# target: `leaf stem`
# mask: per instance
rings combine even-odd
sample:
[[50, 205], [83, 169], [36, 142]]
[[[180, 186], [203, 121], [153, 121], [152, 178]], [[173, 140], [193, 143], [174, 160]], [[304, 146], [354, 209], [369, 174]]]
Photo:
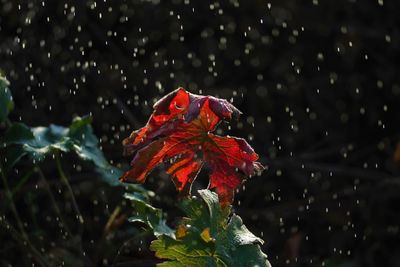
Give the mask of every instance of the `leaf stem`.
[[12, 193], [9, 188], [8, 181], [7, 183], [7, 178], [5, 174], [4, 169], [1, 163], [0, 164], [0, 171], [3, 183], [5, 188], [5, 192], [9, 202], [11, 210], [23, 237], [24, 237], [24, 239], [28, 240], [28, 237], [24, 229], [23, 224], [20, 217], [18, 213], [14, 202]]
[[106, 237], [109, 232], [112, 231], [111, 227], [113, 223], [121, 211], [121, 206], [119, 205], [115, 207], [115, 208], [108, 220], [105, 226], [104, 225], [103, 233], [101, 237], [97, 242], [97, 245], [94, 254], [93, 258], [94, 266], [97, 266], [101, 255], [101, 249], [104, 248], [106, 240]]
[[69, 192], [73, 206], [77, 215], [77, 218], [81, 226], [82, 224], [83, 226], [84, 221], [83, 217], [81, 213], [78, 205], [76, 201], [75, 196], [73, 192], [73, 190], [70, 184], [68, 179], [65, 174], [63, 170], [60, 158], [60, 156], [59, 152], [56, 152], [55, 155], [55, 159], [57, 167], [60, 177], [62, 181], [66, 186]]
[[[39, 265], [46, 267], [51, 266], [47, 262], [45, 258], [32, 244], [29, 239], [24, 229], [23, 224], [19, 215], [17, 211], [16, 206], [13, 199], [13, 192], [10, 191], [4, 169], [0, 162], [0, 171], [3, 182], [5, 188], [5, 192], [9, 202], [11, 210], [15, 219], [20, 230], [21, 234], [6, 220], [4, 215], [0, 217], [0, 224], [6, 231], [6, 232], [10, 233], [13, 239], [18, 242], [21, 246], [25, 248], [32, 253]], [[27, 178], [32, 174], [28, 173]], [[20, 185], [21, 183], [17, 184]]]
[[22, 177], [17, 184], [13, 189], [12, 191], [12, 195], [15, 195], [20, 189], [28, 180], [32, 175], [34, 173], [34, 169], [33, 168], [30, 170], [23, 176]]
[[38, 264], [44, 267], [50, 266], [47, 262], [45, 258], [32, 244], [29, 240], [24, 237], [20, 234], [18, 232], [4, 217], [0, 217], [0, 223], [1, 227], [5, 229], [5, 231], [11, 234], [12, 238], [16, 241], [24, 248], [31, 252], [32, 254], [35, 258]]
[[[72, 231], [70, 229], [64, 217], [58, 204], [57, 203], [53, 193], [52, 192], [49, 184], [42, 170], [39, 166], [36, 166], [36, 170], [40, 177], [47, 191], [53, 206], [55, 212], [58, 216], [62, 224], [62, 225], [69, 237], [73, 237]], [[82, 239], [80, 239], [79, 242], [79, 249], [82, 253], [83, 256], [86, 255], [82, 252], [84, 252], [82, 244]], [[81, 237], [82, 235], [83, 230], [82, 227], [82, 223], [80, 223], [79, 226], [79, 233]], [[78, 207], [74, 198], [73, 200], [75, 204], [74, 207], [78, 209]], [[64, 177], [66, 178], [66, 177], [61, 167], [61, 163], [59, 163], [62, 172]], [[73, 195], [70, 190], [70, 192], [72, 197], [73, 197]], [[63, 179], [64, 183], [66, 182]], [[67, 187], [70, 184], [68, 183]], [[67, 237], [67, 235], [64, 236]], [[78, 211], [79, 212], [79, 208]]]
[[36, 169], [36, 171], [39, 175], [47, 191], [51, 201], [52, 202], [55, 213], [57, 214], [60, 219], [62, 223], [63, 228], [65, 229], [69, 236], [72, 236], [72, 233], [68, 226], [55, 199], [54, 195], [51, 190], [50, 186], [43, 172], [39, 166], [37, 166]]
[[124, 247], [128, 245], [131, 242], [137, 238], [138, 237], [133, 237], [131, 238], [126, 241], [118, 248], [117, 253], [113, 260], [112, 267], [116, 267], [121, 253]]

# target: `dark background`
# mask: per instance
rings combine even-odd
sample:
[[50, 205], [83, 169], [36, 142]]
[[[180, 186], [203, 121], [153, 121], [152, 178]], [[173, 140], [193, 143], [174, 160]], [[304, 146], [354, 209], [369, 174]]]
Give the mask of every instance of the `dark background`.
[[[333, 266], [337, 267], [386, 266], [400, 266], [399, 228], [400, 224], [400, 156], [394, 157], [399, 136], [400, 86], [399, 79], [400, 1], [335, 0], [225, 1], [214, 2], [186, 0], [162, 1], [112, 0], [96, 1], [14, 1], [0, 0], [0, 67], [10, 81], [16, 105], [11, 120], [21, 120], [30, 125], [69, 124], [73, 116], [91, 113], [94, 117], [94, 132], [101, 138], [104, 154], [114, 163], [126, 169], [129, 159], [122, 157], [121, 140], [133, 130], [143, 126], [152, 110], [151, 105], [163, 95], [181, 85], [193, 93], [209, 94], [229, 99], [245, 114], [238, 122], [232, 122], [229, 134], [247, 138], [268, 168], [261, 176], [250, 179], [236, 196], [235, 209], [250, 229], [266, 241], [263, 249], [268, 255], [273, 266]], [[95, 265], [111, 265], [122, 244], [134, 236], [132, 225], [125, 223], [111, 237], [98, 242], [98, 231], [121, 198], [123, 191], [110, 189], [105, 185], [91, 185], [91, 175], [84, 172], [76, 173], [76, 165], [66, 162], [65, 166], [70, 169], [71, 183], [76, 190], [84, 192], [77, 197], [86, 218], [96, 218], [81, 235], [85, 249]], [[16, 200], [29, 230], [40, 232], [43, 238], [38, 241], [46, 251], [65, 247], [56, 230], [50, 231], [52, 222], [40, 222], [40, 217], [49, 216], [43, 194], [34, 190], [37, 181], [32, 180]], [[159, 206], [167, 209], [171, 221], [176, 213], [174, 204], [176, 193], [171, 182], [160, 170], [154, 172], [145, 186], [156, 191]], [[115, 262], [126, 262], [128, 266], [146, 266], [154, 258], [146, 248], [152, 237], [146, 237], [140, 243], [136, 240], [127, 245]], [[20, 259], [24, 251], [1, 233], [0, 265], [25, 266], [29, 261]], [[28, 212], [33, 205], [39, 222], [35, 231]], [[199, 187], [207, 186], [207, 175], [205, 170], [200, 177]], [[101, 199], [100, 209], [93, 208], [93, 199]], [[46, 173], [51, 177], [53, 168], [44, 166]], [[59, 186], [54, 178], [54, 188]], [[221, 131], [228, 133], [224, 125]], [[94, 242], [99, 250], [92, 248]]]

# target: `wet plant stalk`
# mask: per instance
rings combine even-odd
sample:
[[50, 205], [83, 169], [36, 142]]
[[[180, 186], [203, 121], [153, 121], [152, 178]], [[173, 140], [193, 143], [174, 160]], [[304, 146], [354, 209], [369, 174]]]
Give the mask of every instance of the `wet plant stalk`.
[[43, 172], [40, 167], [36, 166], [36, 171], [39, 175], [47, 191], [50, 198], [51, 203], [52, 202], [54, 210], [57, 215], [60, 219], [62, 223], [63, 227], [68, 234], [68, 235], [72, 236], [72, 233], [67, 224], [56, 201], [54, 195], [51, 190], [50, 186]]
[[97, 244], [93, 259], [94, 259], [94, 266], [97, 266], [99, 262], [102, 250], [106, 241], [107, 236], [112, 230], [112, 226], [115, 221], [117, 218], [117, 217], [121, 212], [121, 206], [117, 205], [114, 210], [110, 216], [105, 226], [104, 225], [103, 233]]
[[17, 242], [24, 248], [31, 253], [37, 262], [40, 266], [46, 267], [50, 266], [47, 262], [44, 256], [31, 244], [29, 240], [24, 237], [20, 234], [18, 232], [4, 217], [0, 217], [0, 225], [11, 235], [13, 239]]
[[[73, 235], [60, 209], [52, 192], [49, 184], [43, 172], [39, 166], [37, 166], [36, 170], [38, 173], [41, 179], [44, 184], [54, 208], [55, 212], [61, 221], [64, 229], [69, 236], [70, 237], [74, 236]], [[77, 211], [78, 216], [82, 217], [80, 214], [79, 210], [70, 186], [68, 180], [65, 175], [62, 169], [62, 167], [59, 158], [58, 160], [57, 167], [60, 173], [60, 169], [61, 171], [60, 176], [65, 178], [62, 178], [64, 182], [65, 183], [64, 179], [66, 179], [67, 183], [67, 187], [69, 187], [70, 194], [73, 199], [74, 207]], [[81, 239], [79, 241], [79, 249], [82, 253], [82, 255], [84, 255], [83, 250]], [[79, 225], [79, 230], [81, 236], [82, 234], [83, 228], [82, 230], [83, 219]], [[59, 164], [60, 167], [58, 167]], [[61, 175], [62, 172], [63, 175]]]
[[13, 196], [20, 190], [23, 185], [27, 182], [34, 172], [34, 170], [33, 168], [30, 170], [23, 176], [22, 177], [17, 184], [12, 190], [12, 192], [11, 192]]
[[72, 204], [73, 204], [76, 214], [77, 214], [77, 218], [81, 226], [82, 224], [83, 226], [84, 221], [78, 205], [75, 198], [73, 191], [68, 179], [65, 174], [62, 167], [59, 153], [55, 153], [55, 158], [58, 172], [62, 181], [66, 186], [68, 190], [71, 197]]
[[24, 237], [24, 239], [28, 240], [28, 238], [23, 226], [23, 224], [19, 215], [16, 208], [13, 198], [13, 196], [9, 188], [8, 181], [7, 183], [7, 178], [5, 175], [4, 169], [2, 165], [0, 163], [0, 171], [4, 186], [6, 195], [7, 197], [10, 208], [17, 223], [17, 224], [22, 236]]

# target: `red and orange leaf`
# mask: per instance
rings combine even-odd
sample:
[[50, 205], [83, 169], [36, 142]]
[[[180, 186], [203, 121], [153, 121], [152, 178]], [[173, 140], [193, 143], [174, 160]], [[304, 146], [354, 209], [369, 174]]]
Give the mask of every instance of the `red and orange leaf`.
[[247, 142], [240, 138], [219, 136], [212, 133], [220, 121], [237, 117], [241, 112], [226, 100], [208, 96], [203, 96], [189, 93], [184, 88], [179, 88], [159, 100], [154, 106], [154, 111], [145, 127], [133, 132], [128, 138], [123, 141], [126, 154], [135, 154], [131, 164], [132, 168], [121, 177], [122, 182], [136, 182], [143, 183], [151, 170], [161, 163], [165, 164], [166, 172], [170, 175], [178, 191], [184, 194], [190, 194], [191, 185], [204, 164], [211, 168], [209, 189], [214, 187], [220, 198], [221, 205], [225, 206], [232, 203], [235, 189], [243, 182], [245, 178], [263, 170], [263, 166], [257, 161], [258, 156]]

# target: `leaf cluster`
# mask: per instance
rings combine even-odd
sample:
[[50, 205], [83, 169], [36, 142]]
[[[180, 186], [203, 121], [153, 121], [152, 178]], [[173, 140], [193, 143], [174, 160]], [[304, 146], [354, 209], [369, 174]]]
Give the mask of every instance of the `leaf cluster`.
[[146, 224], [154, 233], [157, 239], [152, 242], [150, 248], [158, 258], [167, 260], [158, 266], [180, 267], [187, 266], [250, 266], [269, 267], [270, 265], [265, 254], [261, 251], [260, 246], [264, 242], [248, 230], [238, 215], [233, 214], [230, 207], [221, 208], [217, 194], [207, 190], [199, 190], [198, 192], [201, 198], [191, 197], [182, 202], [180, 207], [187, 216], [181, 219], [173, 234], [172, 230], [165, 223], [161, 210], [153, 207], [145, 200], [136, 198], [131, 195], [125, 196], [129, 199], [132, 200], [137, 212], [130, 220], [135, 222], [139, 221]]

